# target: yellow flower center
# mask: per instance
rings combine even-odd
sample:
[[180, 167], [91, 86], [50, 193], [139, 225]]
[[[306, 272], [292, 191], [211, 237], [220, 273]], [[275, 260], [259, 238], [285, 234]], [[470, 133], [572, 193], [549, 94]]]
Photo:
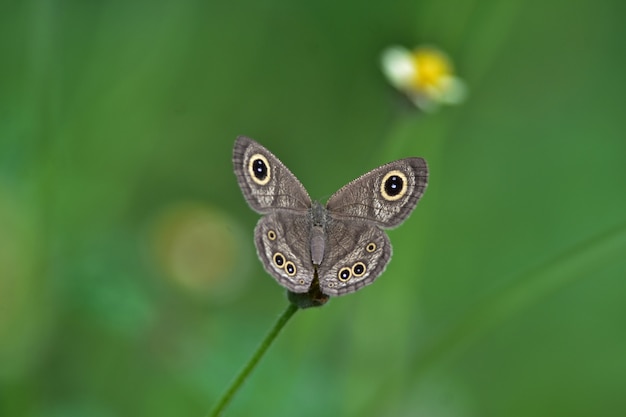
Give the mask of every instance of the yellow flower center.
[[447, 57], [442, 53], [436, 50], [428, 48], [419, 48], [412, 52], [412, 60], [413, 64], [417, 70], [413, 78], [412, 82], [417, 89], [432, 88], [441, 88], [440, 84], [442, 80], [447, 78], [452, 75], [452, 67]]

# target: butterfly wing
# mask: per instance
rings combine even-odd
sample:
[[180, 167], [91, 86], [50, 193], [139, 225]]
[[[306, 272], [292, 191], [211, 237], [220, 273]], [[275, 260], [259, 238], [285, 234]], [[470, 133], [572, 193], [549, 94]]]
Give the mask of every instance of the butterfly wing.
[[308, 291], [314, 278], [314, 267], [311, 260], [310, 242], [308, 238], [310, 234], [310, 228], [309, 217], [281, 210], [263, 217], [259, 220], [255, 229], [255, 243], [258, 255], [264, 266], [265, 270], [277, 280], [282, 286], [295, 293], [304, 293]]
[[301, 211], [309, 209], [311, 205], [311, 200], [306, 190], [300, 182], [280, 160], [260, 144], [249, 138], [241, 136], [235, 142], [233, 153], [233, 160], [234, 170], [240, 187], [246, 200], [252, 209], [263, 214], [268, 213], [276, 209], [280, 209]]
[[397, 226], [403, 222], [411, 213], [424, 193], [427, 186], [428, 176], [428, 169], [426, 161], [422, 158], [406, 158], [386, 164], [367, 173], [349, 183], [330, 197], [326, 207], [334, 217], [339, 218], [372, 222], [383, 228], [389, 228]]
[[331, 219], [327, 226], [326, 253], [324, 260], [318, 268], [318, 274], [321, 291], [325, 294], [332, 296], [346, 295], [372, 283], [384, 270], [392, 255], [392, 248], [388, 237], [385, 232], [371, 222], [335, 219]]

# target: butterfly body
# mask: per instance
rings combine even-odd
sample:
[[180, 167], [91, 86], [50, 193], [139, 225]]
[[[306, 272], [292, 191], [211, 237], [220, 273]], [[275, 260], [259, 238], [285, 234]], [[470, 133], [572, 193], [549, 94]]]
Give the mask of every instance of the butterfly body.
[[312, 200], [302, 185], [277, 157], [252, 139], [240, 136], [235, 143], [233, 158], [235, 172], [242, 191], [251, 208], [264, 215], [255, 227], [255, 243], [258, 255], [268, 273], [292, 293], [307, 293], [315, 281], [324, 295], [335, 296], [350, 293], [374, 281], [384, 270], [391, 257], [392, 251], [390, 241], [383, 229], [397, 226], [409, 215], [426, 188], [428, 172], [426, 162], [421, 158], [407, 158], [389, 163], [367, 173], [348, 184], [332, 195], [325, 206]]

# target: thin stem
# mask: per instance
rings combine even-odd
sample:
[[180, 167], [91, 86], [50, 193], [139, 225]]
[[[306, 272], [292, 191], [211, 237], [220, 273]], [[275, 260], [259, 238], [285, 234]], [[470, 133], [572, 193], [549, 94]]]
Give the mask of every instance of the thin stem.
[[299, 308], [295, 305], [290, 303], [281, 315], [249, 361], [231, 384], [227, 391], [222, 395], [217, 404], [208, 416], [212, 417], [216, 417], [220, 415], [255, 367], [273, 342], [279, 333], [293, 315]]

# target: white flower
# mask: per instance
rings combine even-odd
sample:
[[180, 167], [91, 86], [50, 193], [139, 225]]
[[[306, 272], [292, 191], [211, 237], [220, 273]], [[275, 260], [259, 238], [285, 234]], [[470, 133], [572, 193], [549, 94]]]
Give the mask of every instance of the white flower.
[[419, 108], [426, 111], [435, 111], [440, 104], [459, 104], [466, 98], [466, 88], [464, 82], [454, 75], [453, 67], [448, 57], [441, 51], [432, 47], [419, 47], [411, 51], [401, 47], [395, 46], [386, 49], [383, 53], [381, 59], [382, 70], [392, 85], [399, 90], [405, 93], [414, 103]]

